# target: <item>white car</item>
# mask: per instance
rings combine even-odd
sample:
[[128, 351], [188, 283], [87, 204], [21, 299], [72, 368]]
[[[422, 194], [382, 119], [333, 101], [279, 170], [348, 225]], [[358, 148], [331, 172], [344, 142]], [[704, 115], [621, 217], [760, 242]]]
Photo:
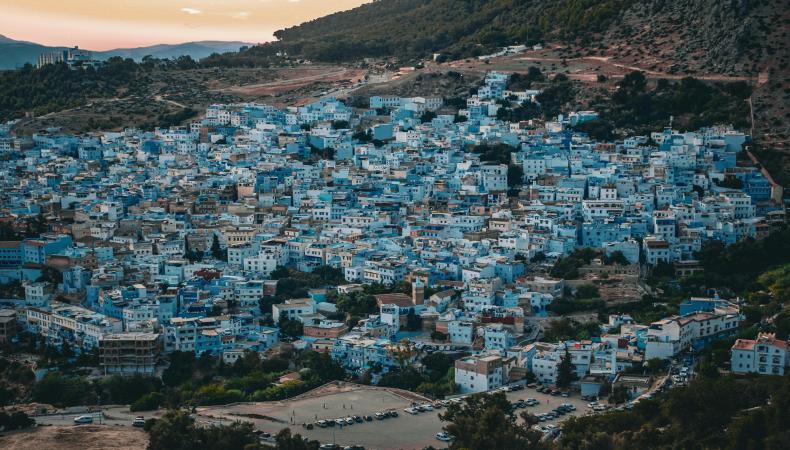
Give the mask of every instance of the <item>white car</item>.
[[93, 416], [89, 415], [83, 415], [74, 418], [73, 421], [76, 424], [92, 424], [93, 422]]
[[449, 435], [445, 432], [440, 432], [435, 435], [438, 440], [445, 442], [449, 442], [451, 439], [450, 435]]
[[411, 407], [409, 408], [405, 408], [404, 411], [408, 413], [413, 415], [417, 415], [419, 412], [420, 411], [415, 408]]
[[421, 405], [421, 408], [426, 411], [433, 411], [434, 408], [433, 407], [431, 404], [425, 404]]

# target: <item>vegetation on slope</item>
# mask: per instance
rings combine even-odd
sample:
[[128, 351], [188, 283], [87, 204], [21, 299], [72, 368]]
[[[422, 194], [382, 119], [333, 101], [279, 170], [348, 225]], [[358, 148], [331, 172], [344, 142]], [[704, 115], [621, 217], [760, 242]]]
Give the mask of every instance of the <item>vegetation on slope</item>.
[[26, 111], [38, 115], [61, 110], [84, 104], [90, 97], [112, 97], [121, 89], [129, 86], [136, 78], [137, 65], [131, 60], [123, 60], [119, 58], [111, 58], [104, 67], [98, 69], [70, 70], [66, 64], [54, 64], [38, 69], [28, 65], [17, 71], [0, 71], [0, 121], [21, 117]]
[[328, 61], [353, 60], [365, 57], [394, 56], [404, 60], [419, 58], [440, 52], [450, 59], [487, 54], [500, 47], [517, 43], [534, 43], [553, 35], [568, 39], [605, 31], [634, 0], [562, 0], [550, 2], [535, 0], [435, 0], [427, 2], [420, 0], [388, 0], [369, 3], [349, 11], [334, 14], [276, 32], [279, 42], [251, 48], [246, 54], [266, 55], [282, 51], [312, 59]]

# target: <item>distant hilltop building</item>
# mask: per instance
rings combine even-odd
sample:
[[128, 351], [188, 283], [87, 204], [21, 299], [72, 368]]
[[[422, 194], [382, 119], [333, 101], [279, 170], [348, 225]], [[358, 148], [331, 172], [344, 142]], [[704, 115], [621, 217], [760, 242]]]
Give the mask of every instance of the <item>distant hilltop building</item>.
[[93, 65], [100, 63], [97, 61], [92, 59], [92, 52], [75, 46], [75, 47], [66, 50], [43, 53], [39, 55], [38, 61], [36, 67], [39, 68], [49, 64], [55, 64], [61, 62], [65, 62], [71, 67]]

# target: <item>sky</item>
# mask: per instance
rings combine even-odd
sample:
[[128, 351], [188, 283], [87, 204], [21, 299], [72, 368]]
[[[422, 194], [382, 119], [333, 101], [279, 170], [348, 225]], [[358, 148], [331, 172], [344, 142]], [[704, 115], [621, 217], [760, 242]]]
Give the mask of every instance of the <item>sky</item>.
[[350, 9], [371, 0], [0, 0], [0, 34], [13, 39], [29, 41], [52, 46], [76, 46], [92, 50], [147, 46], [155, 44], [208, 40], [237, 41], [256, 43], [273, 40], [274, 31], [338, 11]]

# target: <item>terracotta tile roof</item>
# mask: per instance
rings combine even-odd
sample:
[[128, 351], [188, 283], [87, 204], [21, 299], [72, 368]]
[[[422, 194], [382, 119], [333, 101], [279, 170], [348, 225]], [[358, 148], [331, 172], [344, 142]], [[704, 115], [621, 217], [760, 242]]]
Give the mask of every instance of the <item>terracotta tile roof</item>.
[[401, 293], [393, 293], [391, 294], [380, 294], [375, 296], [378, 306], [386, 304], [394, 304], [400, 307], [405, 307], [413, 305], [411, 296]]

